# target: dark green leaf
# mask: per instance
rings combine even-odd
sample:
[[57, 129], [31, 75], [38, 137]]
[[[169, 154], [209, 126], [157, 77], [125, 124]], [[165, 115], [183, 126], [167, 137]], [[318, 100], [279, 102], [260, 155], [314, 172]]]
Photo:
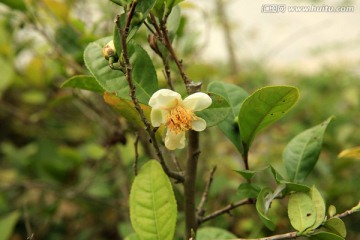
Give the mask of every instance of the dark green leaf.
[[275, 179], [278, 184], [285, 184], [286, 188], [286, 190], [285, 194], [291, 192], [291, 191], [300, 192], [309, 192], [311, 188], [305, 185], [295, 183], [284, 180], [284, 177], [281, 176], [276, 170], [276, 169], [271, 166], [270, 165], [271, 171]]
[[295, 105], [299, 97], [299, 93], [297, 88], [289, 86], [272, 86], [268, 87], [265, 87], [258, 90], [246, 99], [242, 105], [238, 117], [239, 125], [242, 141], [248, 151], [256, 134], [281, 118]]
[[313, 234], [308, 238], [311, 240], [345, 240], [344, 238], [335, 234], [327, 232], [317, 232]]
[[15, 226], [19, 219], [20, 215], [21, 214], [17, 211], [15, 211], [13, 212], [0, 218], [0, 240], [9, 240], [13, 232]]
[[208, 127], [214, 126], [218, 124], [226, 118], [230, 111], [229, 103], [222, 97], [219, 95], [212, 93], [208, 93], [212, 100], [212, 103], [210, 107], [199, 112], [196, 112], [196, 115], [202, 118], [206, 121]]
[[241, 139], [237, 123], [235, 122], [235, 118], [237, 117], [242, 103], [249, 94], [241, 88], [233, 84], [215, 81], [208, 85], [208, 91], [213, 92], [221, 96], [226, 99], [230, 106], [231, 110], [227, 118], [218, 125], [220, 129], [225, 135], [236, 147], [242, 154], [243, 151], [243, 147], [241, 143]]
[[260, 218], [264, 225], [268, 228], [273, 231], [275, 228], [275, 224], [268, 218], [266, 213], [267, 211], [266, 200], [268, 196], [272, 194], [272, 192], [270, 188], [263, 188], [259, 194], [257, 198], [256, 204], [256, 208]]
[[234, 171], [238, 173], [242, 176], [248, 181], [250, 181], [256, 173], [263, 171], [269, 168], [268, 167], [268, 166], [265, 167], [261, 169], [255, 170], [236, 170]]
[[61, 86], [62, 88], [66, 87], [77, 88], [91, 91], [98, 92], [104, 92], [104, 90], [99, 84], [93, 76], [85, 75], [76, 75], [78, 76], [74, 76], [66, 80]]
[[343, 221], [339, 218], [332, 218], [325, 222], [325, 224], [324, 227], [331, 232], [344, 238], [346, 237], [347, 233], [345, 225]]
[[322, 141], [325, 130], [332, 118], [331, 117], [319, 125], [305, 131], [301, 133], [291, 140], [288, 144], [284, 150], [283, 155], [283, 159], [290, 181], [295, 182], [302, 182], [313, 169], [317, 161], [321, 151]]
[[151, 160], [144, 165], [137, 176], [136, 176], [131, 188], [130, 199], [130, 216], [132, 225], [139, 238], [145, 240], [173, 240], [177, 215], [177, 206], [170, 180], [164, 172], [160, 164], [156, 160]]
[[316, 219], [316, 214], [314, 206], [311, 198], [307, 193], [297, 192], [295, 193], [290, 195], [288, 205], [288, 214], [291, 224], [293, 228], [300, 232], [303, 232], [314, 224]]
[[253, 183], [241, 183], [238, 188], [237, 191], [237, 195], [239, 198], [240, 199], [253, 198], [257, 198], [260, 191], [261, 191], [261, 187], [257, 184]]
[[22, 11], [25, 11], [26, 9], [26, 5], [24, 1], [25, 0], [1, 0], [1, 4], [2, 3], [10, 7], [11, 8]]
[[205, 228], [200, 228], [197, 232], [196, 240], [217, 240], [233, 239], [237, 238], [235, 235], [223, 229], [212, 227], [203, 227]]
[[[84, 57], [86, 65], [89, 70], [96, 79], [101, 87], [107, 91], [113, 93], [122, 98], [130, 100], [129, 93], [129, 88], [124, 74], [120, 71], [113, 70], [108, 66], [108, 62], [102, 57], [102, 49], [111, 39], [111, 37], [106, 37], [89, 44], [86, 48], [84, 53]], [[132, 78], [136, 87], [136, 93], [138, 100], [142, 103], [147, 104], [151, 96], [158, 88], [158, 84], [155, 69], [150, 58], [145, 50], [137, 44], [133, 42], [129, 42], [128, 48], [128, 52], [130, 56], [130, 61], [132, 65]]]
[[320, 193], [315, 186], [313, 186], [310, 191], [309, 193], [313, 203], [316, 215], [316, 219], [314, 224], [312, 225], [310, 229], [315, 229], [319, 227], [324, 221], [326, 212], [326, 208], [324, 200], [321, 195]]

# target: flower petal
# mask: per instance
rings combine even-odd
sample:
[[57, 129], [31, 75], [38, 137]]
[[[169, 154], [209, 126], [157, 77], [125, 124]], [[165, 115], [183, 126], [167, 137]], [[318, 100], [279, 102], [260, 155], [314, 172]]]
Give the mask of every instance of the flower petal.
[[171, 108], [175, 107], [179, 102], [182, 102], [182, 99], [180, 94], [174, 91], [167, 89], [161, 89], [159, 90], [153, 94], [149, 101], [149, 105], [154, 108], [168, 109]]
[[170, 150], [181, 149], [185, 147], [185, 132], [181, 132], [178, 134], [175, 133], [169, 130], [168, 129], [165, 138], [165, 146]]
[[211, 105], [212, 101], [212, 99], [206, 94], [201, 92], [197, 92], [197, 93], [192, 94], [187, 97], [183, 100], [183, 105], [187, 108], [194, 111], [200, 111], [207, 108]]
[[201, 131], [205, 130], [206, 126], [207, 125], [205, 120], [201, 118], [198, 117], [196, 120], [194, 120], [191, 122], [192, 130], [197, 131]]
[[162, 123], [166, 123], [167, 112], [165, 110], [154, 108], [152, 108], [150, 117], [151, 119], [152, 126], [157, 127], [159, 127]]

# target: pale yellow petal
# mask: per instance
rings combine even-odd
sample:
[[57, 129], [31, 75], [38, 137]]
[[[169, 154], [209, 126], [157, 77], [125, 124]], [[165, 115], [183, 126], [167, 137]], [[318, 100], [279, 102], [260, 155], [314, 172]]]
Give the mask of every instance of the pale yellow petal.
[[165, 110], [153, 108], [151, 111], [151, 117], [150, 115], [152, 126], [157, 127], [158, 127], [162, 124], [166, 123], [166, 119], [167, 113]]
[[206, 94], [201, 92], [197, 92], [197, 93], [192, 94], [187, 97], [183, 100], [183, 103], [184, 107], [193, 111], [200, 111], [207, 108], [211, 105], [212, 101], [212, 99]]
[[171, 90], [167, 89], [161, 89], [159, 90], [153, 94], [149, 101], [149, 105], [154, 108], [169, 109], [174, 107], [178, 105], [177, 104], [182, 102], [182, 99], [180, 94]]
[[207, 125], [205, 120], [201, 118], [198, 117], [196, 120], [194, 120], [191, 122], [192, 130], [197, 131], [201, 131], [205, 130], [206, 126]]
[[165, 138], [165, 146], [170, 150], [181, 149], [185, 147], [185, 132], [181, 132], [178, 134], [175, 133], [171, 131], [167, 130], [167, 132]]

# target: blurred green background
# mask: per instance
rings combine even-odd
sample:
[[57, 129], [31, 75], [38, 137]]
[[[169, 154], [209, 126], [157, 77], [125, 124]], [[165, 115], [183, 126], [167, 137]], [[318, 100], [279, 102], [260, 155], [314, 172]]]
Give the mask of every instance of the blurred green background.
[[[65, 0], [41, 0], [37, 1], [1, 0], [0, 5], [0, 235], [0, 239], [24, 239], [34, 232], [34, 239], [58, 240], [63, 239], [124, 239], [131, 231], [127, 202], [133, 174], [135, 130], [122, 117], [117, 115], [105, 104], [101, 95], [91, 92], [59, 88], [63, 81], [77, 74], [86, 74], [82, 54], [87, 44], [99, 38], [112, 34], [114, 17], [117, 12], [111, 1]], [[330, 125], [325, 135], [323, 150], [315, 170], [306, 181], [307, 185], [315, 184], [321, 191], [328, 205], [335, 205], [342, 212], [356, 205], [360, 198], [360, 159], [338, 159], [337, 156], [342, 150], [360, 145], [360, 81], [359, 60], [319, 64], [315, 70], [307, 71], [306, 67], [273, 67], [264, 59], [250, 59], [244, 56], [234, 60], [231, 56], [217, 59], [205, 57], [204, 43], [200, 40], [205, 33], [192, 26], [192, 14], [200, 14], [227, 39], [224, 22], [229, 23], [229, 33], [239, 31], [238, 25], [226, 19], [226, 11], [219, 11], [219, 1], [214, 0], [212, 12], [207, 12], [193, 1], [186, 1], [182, 6], [185, 13], [175, 43], [176, 50], [183, 60], [190, 78], [203, 81], [205, 86], [213, 80], [221, 80], [239, 85], [250, 93], [262, 86], [277, 84], [293, 85], [300, 89], [301, 99], [294, 109], [281, 121], [260, 135], [250, 153], [250, 168], [255, 169], [263, 167], [270, 163], [281, 170], [282, 166], [281, 158], [283, 148], [289, 140], [302, 131], [321, 122], [333, 114], [337, 118]], [[243, 168], [239, 153], [217, 128], [213, 127], [204, 133], [202, 146], [209, 150], [202, 152], [199, 170], [198, 194], [199, 200], [212, 165], [218, 167], [206, 207], [208, 213], [237, 200], [236, 189], [243, 179], [232, 170]], [[271, 235], [262, 225], [253, 206], [245, 206], [209, 222], [204, 225], [226, 228], [241, 237], [253, 237]], [[286, 199], [273, 204], [272, 209], [277, 220], [277, 233], [292, 231], [286, 213]], [[360, 239], [359, 215], [355, 214], [344, 219], [348, 230], [348, 240]], [[158, 58], [155, 62], [157, 68], [160, 84], [165, 85], [160, 62]], [[140, 149], [140, 163], [148, 159], [145, 142]], [[142, 28], [136, 40], [146, 44], [146, 31]], [[180, 213], [178, 224], [178, 237], [182, 234], [183, 217]], [[246, 47], [234, 42], [223, 46], [241, 49]], [[175, 185], [175, 192], [181, 202], [181, 188]], [[265, 182], [273, 181], [266, 175], [257, 180]], [[179, 87], [181, 83], [177, 75], [174, 79]], [[180, 160], [184, 152], [176, 152]], [[342, 50], [341, 46], [330, 51]], [[228, 3], [220, 2], [224, 8]], [[226, 52], [226, 48], [217, 50]], [[359, 49], [360, 41], [355, 48]]]

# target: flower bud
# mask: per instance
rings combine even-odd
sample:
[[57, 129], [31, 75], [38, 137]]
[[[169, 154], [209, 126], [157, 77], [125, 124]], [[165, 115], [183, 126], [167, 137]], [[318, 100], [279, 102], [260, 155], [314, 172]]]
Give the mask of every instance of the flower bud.
[[106, 60], [109, 60], [110, 56], [111, 57], [117, 58], [116, 51], [113, 40], [112, 40], [109, 42], [103, 47], [102, 52], [103, 55]]

